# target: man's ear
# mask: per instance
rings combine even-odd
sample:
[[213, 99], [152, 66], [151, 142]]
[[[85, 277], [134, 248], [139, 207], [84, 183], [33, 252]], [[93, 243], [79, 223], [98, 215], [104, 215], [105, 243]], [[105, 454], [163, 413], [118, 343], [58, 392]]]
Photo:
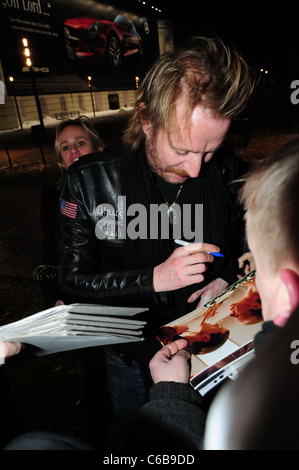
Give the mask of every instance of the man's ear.
[[151, 126], [150, 122], [148, 118], [146, 109], [147, 107], [145, 103], [143, 102], [141, 102], [139, 106], [139, 114], [140, 120], [143, 130], [147, 137], [151, 131]]
[[280, 276], [286, 288], [289, 299], [289, 310], [282, 313], [273, 319], [274, 323], [279, 326], [283, 326], [286, 322], [288, 318], [293, 312], [299, 304], [299, 276], [295, 270], [289, 269], [284, 269], [280, 271]]

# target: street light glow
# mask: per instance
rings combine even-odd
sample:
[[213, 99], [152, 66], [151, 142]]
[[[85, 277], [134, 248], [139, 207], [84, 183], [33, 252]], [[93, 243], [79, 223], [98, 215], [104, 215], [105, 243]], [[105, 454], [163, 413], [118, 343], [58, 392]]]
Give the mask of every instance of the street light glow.
[[[24, 49], [24, 54], [26, 58], [25, 63], [28, 68], [30, 73], [33, 90], [34, 95], [36, 103], [37, 111], [39, 117], [42, 133], [43, 138], [46, 142], [46, 137], [43, 119], [41, 107], [37, 90], [33, 71], [32, 66], [32, 62], [30, 58], [31, 53], [30, 55], [29, 43], [27, 39], [28, 38], [22, 38], [22, 42]], [[44, 156], [42, 153], [43, 159], [43, 163], [45, 164], [44, 160]]]

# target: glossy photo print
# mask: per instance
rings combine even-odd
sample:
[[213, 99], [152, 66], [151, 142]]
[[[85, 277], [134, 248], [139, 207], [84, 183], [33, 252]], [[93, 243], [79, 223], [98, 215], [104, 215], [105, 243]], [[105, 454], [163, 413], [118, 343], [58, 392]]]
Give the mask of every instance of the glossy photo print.
[[[261, 328], [262, 319], [261, 301], [255, 285], [255, 272], [253, 271], [229, 287], [205, 305], [182, 317], [164, 326], [157, 331], [157, 336], [163, 345], [180, 337], [187, 339], [192, 353], [191, 383], [196, 389], [205, 380], [225, 367], [227, 368], [222, 380], [235, 372], [236, 358], [239, 365], [251, 356], [248, 354], [252, 349], [252, 339]], [[219, 383], [217, 379], [213, 386]], [[246, 358], [242, 357], [246, 353]]]

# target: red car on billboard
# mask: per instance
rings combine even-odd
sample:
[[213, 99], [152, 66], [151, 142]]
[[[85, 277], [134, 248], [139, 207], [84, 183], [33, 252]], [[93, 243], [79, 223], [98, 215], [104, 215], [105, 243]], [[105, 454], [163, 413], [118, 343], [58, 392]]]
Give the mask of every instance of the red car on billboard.
[[120, 71], [122, 67], [124, 58], [134, 54], [142, 56], [142, 43], [140, 35], [137, 32], [134, 25], [131, 20], [123, 15], [118, 15], [113, 21], [101, 20], [88, 17], [82, 17], [69, 19], [64, 22], [64, 30], [67, 53], [70, 58], [85, 61], [96, 61], [103, 59], [107, 60], [114, 72]]

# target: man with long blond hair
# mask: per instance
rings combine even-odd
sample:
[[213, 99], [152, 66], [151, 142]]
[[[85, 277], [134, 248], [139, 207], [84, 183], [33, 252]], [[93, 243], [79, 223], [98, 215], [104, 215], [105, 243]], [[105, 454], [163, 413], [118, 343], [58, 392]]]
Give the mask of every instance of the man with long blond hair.
[[[231, 235], [230, 222], [232, 215], [226, 186], [221, 169], [213, 155], [222, 144], [230, 125], [231, 119], [245, 108], [254, 86], [253, 74], [244, 60], [234, 49], [227, 46], [217, 38], [196, 38], [187, 49], [161, 57], [148, 73], [141, 84], [134, 112], [124, 135], [124, 147], [105, 149], [101, 154], [82, 158], [72, 166], [68, 173], [62, 197], [72, 208], [72, 214], [62, 216], [63, 249], [60, 272], [60, 282], [70, 302], [81, 301], [114, 305], [146, 307], [149, 331], [195, 308], [199, 297], [202, 304], [221, 291], [236, 278], [231, 267], [230, 245]], [[147, 391], [140, 373], [141, 362], [149, 358], [148, 341], [106, 349], [111, 395], [119, 415], [133, 416], [147, 397]], [[161, 221], [155, 225], [152, 219], [154, 205], [161, 207]], [[175, 242], [176, 237], [195, 244], [179, 247]], [[203, 223], [200, 227], [196, 209], [203, 206]], [[161, 230], [166, 221], [168, 232], [165, 237]], [[213, 256], [211, 252], [218, 254], [220, 249], [223, 257]], [[139, 217], [133, 218], [138, 210]]]

